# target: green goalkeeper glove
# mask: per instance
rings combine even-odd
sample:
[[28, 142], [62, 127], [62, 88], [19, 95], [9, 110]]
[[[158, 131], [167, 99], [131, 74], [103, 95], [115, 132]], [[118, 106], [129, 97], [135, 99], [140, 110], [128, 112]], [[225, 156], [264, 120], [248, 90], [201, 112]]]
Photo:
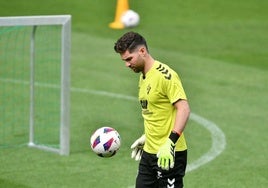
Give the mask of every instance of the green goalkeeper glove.
[[175, 145], [171, 139], [169, 138], [168, 138], [164, 145], [161, 146], [157, 154], [158, 160], [157, 164], [159, 165], [157, 166], [165, 170], [169, 170], [169, 169], [174, 167], [175, 150], [174, 152]]
[[141, 137], [134, 142], [131, 146], [132, 151], [131, 156], [131, 158], [135, 159], [137, 161], [141, 159], [141, 156], [143, 152], [143, 148], [145, 141], [145, 135], [142, 135]]
[[169, 169], [174, 167], [175, 149], [175, 144], [181, 135], [174, 131], [173, 130], [170, 134], [170, 135], [165, 144], [161, 146], [157, 154], [158, 160], [158, 166], [163, 169], [165, 170], [169, 170]]

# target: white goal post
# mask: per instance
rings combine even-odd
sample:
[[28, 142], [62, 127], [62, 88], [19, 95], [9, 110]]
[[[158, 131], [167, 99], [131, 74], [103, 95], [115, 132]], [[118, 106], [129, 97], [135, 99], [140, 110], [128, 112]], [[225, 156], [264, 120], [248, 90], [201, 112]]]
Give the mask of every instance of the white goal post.
[[[61, 155], [69, 155], [70, 151], [70, 117], [70, 59], [71, 37], [71, 15], [52, 15], [50, 16], [27, 16], [5, 17], [0, 17], [0, 27], [17, 27], [26, 26], [32, 28], [29, 37], [29, 47], [30, 47], [28, 56], [30, 61], [28, 65], [29, 65], [29, 77], [28, 81], [20, 81], [21, 84], [28, 85], [29, 91], [28, 97], [30, 103], [28, 108], [30, 112], [26, 113], [29, 115], [29, 139], [28, 146], [48, 151], [55, 152]], [[60, 69], [59, 74], [59, 85], [50, 85], [47, 87], [53, 87], [58, 89], [59, 100], [59, 125], [58, 146], [54, 148], [54, 143], [50, 145], [50, 144], [40, 142], [36, 143], [35, 140], [35, 133], [36, 115], [36, 106], [35, 102], [36, 98], [35, 92], [36, 88], [42, 84], [38, 83], [35, 79], [37, 75], [35, 71], [36, 57], [36, 31], [38, 31], [38, 28], [44, 26], [59, 26], [60, 36], [60, 55], [58, 55], [60, 60], [59, 65]], [[6, 78], [2, 78], [2, 75], [0, 75], [0, 81], [4, 82], [15, 83], [19, 83], [19, 81], [14, 79]], [[48, 106], [49, 111], [53, 111], [53, 109], [51, 110]], [[4, 97], [9, 94], [3, 94]], [[49, 35], [44, 37], [50, 38]], [[5, 53], [5, 51], [1, 51], [1, 53]], [[43, 83], [44, 86], [47, 83]], [[49, 113], [46, 115], [49, 116]], [[0, 142], [1, 145], [1, 139]]]

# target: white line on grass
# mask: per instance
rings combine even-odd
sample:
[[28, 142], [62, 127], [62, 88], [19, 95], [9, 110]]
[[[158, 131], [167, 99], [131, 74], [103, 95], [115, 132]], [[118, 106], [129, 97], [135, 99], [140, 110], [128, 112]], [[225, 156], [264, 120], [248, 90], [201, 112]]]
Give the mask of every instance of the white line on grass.
[[[208, 130], [211, 134], [212, 141], [212, 145], [208, 152], [206, 153], [196, 160], [187, 165], [186, 173], [194, 170], [207, 163], [208, 163], [213, 160], [219, 155], [222, 153], [225, 148], [226, 142], [225, 136], [221, 129], [214, 123], [192, 112], [191, 111], [190, 119], [196, 122]], [[101, 95], [110, 97], [114, 98], [127, 99], [125, 100], [137, 101], [137, 98], [135, 97], [125, 95], [114, 93], [103, 91], [85, 89], [77, 88], [72, 88], [71, 91], [76, 92], [82, 92], [97, 95]], [[133, 188], [136, 186], [130, 186], [127, 188]]]
[[188, 165], [186, 171], [188, 172], [192, 171], [209, 162], [216, 158], [216, 157], [222, 153], [225, 148], [226, 142], [225, 135], [219, 127], [214, 123], [194, 113], [191, 113], [190, 118], [191, 119], [196, 122], [198, 123], [205, 128], [211, 133], [212, 143], [212, 145], [208, 152], [203, 155], [199, 158]]
[[[211, 161], [219, 155], [225, 149], [226, 141], [225, 136], [221, 129], [214, 123], [192, 112], [191, 111], [190, 119], [196, 122], [208, 130], [211, 134], [212, 141], [212, 145], [208, 152], [202, 156], [198, 159], [187, 166], [187, 172], [189, 172], [196, 169], [201, 166]], [[71, 91], [76, 92], [82, 92], [97, 95], [101, 95], [110, 97], [114, 98], [127, 99], [125, 100], [137, 101], [137, 97], [130, 96], [114, 93], [103, 91], [85, 89], [77, 88], [72, 88]]]
[[[221, 129], [214, 123], [192, 112], [191, 111], [190, 119], [191, 119], [199, 124], [208, 130], [211, 134], [212, 141], [212, 145], [210, 149], [206, 153], [196, 160], [187, 165], [186, 173], [192, 171], [209, 162], [213, 160], [219, 155], [222, 153], [225, 148], [226, 142], [225, 136]], [[85, 93], [89, 94], [106, 96], [107, 97], [123, 99], [133, 101], [137, 101], [136, 97], [120, 94], [104, 91], [94, 90], [90, 89], [78, 88], [71, 87], [71, 92]], [[28, 85], [29, 83], [30, 82], [17, 80], [10, 79], [6, 79], [0, 78], [0, 81], [9, 83], [18, 84]], [[36, 83], [36, 86], [43, 87], [47, 87], [51, 88], [60, 89], [60, 86], [53, 84], [40, 83]], [[127, 188], [131, 188], [135, 186], [131, 186]]]

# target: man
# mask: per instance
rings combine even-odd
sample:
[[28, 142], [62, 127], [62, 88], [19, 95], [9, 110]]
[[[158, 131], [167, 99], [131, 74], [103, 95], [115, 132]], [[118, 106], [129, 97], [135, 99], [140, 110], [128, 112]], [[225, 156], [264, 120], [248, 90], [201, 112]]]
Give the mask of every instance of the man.
[[137, 73], [141, 73], [139, 84], [139, 99], [142, 110], [142, 115], [144, 119], [144, 134], [131, 145], [133, 159], [140, 160], [138, 174], [136, 180], [136, 188], [174, 187], [178, 188], [183, 187], [183, 178], [185, 174], [187, 159], [187, 147], [183, 132], [190, 114], [190, 110], [185, 93], [180, 80], [176, 72], [166, 65], [156, 60], [150, 55], [146, 41], [140, 34], [133, 32], [127, 32], [115, 43], [114, 50], [120, 54], [121, 58], [125, 63], [125, 65]]

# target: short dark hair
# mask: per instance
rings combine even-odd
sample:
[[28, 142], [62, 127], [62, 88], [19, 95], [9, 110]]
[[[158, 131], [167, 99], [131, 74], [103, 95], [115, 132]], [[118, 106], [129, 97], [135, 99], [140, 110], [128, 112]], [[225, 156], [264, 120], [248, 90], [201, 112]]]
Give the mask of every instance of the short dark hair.
[[128, 50], [130, 51], [128, 52], [133, 52], [139, 45], [143, 45], [145, 46], [147, 51], [148, 51], [148, 49], [146, 41], [143, 36], [135, 32], [131, 32], [133, 31], [125, 33], [122, 37], [118, 39], [114, 46], [114, 50], [118, 53], [123, 53]]

